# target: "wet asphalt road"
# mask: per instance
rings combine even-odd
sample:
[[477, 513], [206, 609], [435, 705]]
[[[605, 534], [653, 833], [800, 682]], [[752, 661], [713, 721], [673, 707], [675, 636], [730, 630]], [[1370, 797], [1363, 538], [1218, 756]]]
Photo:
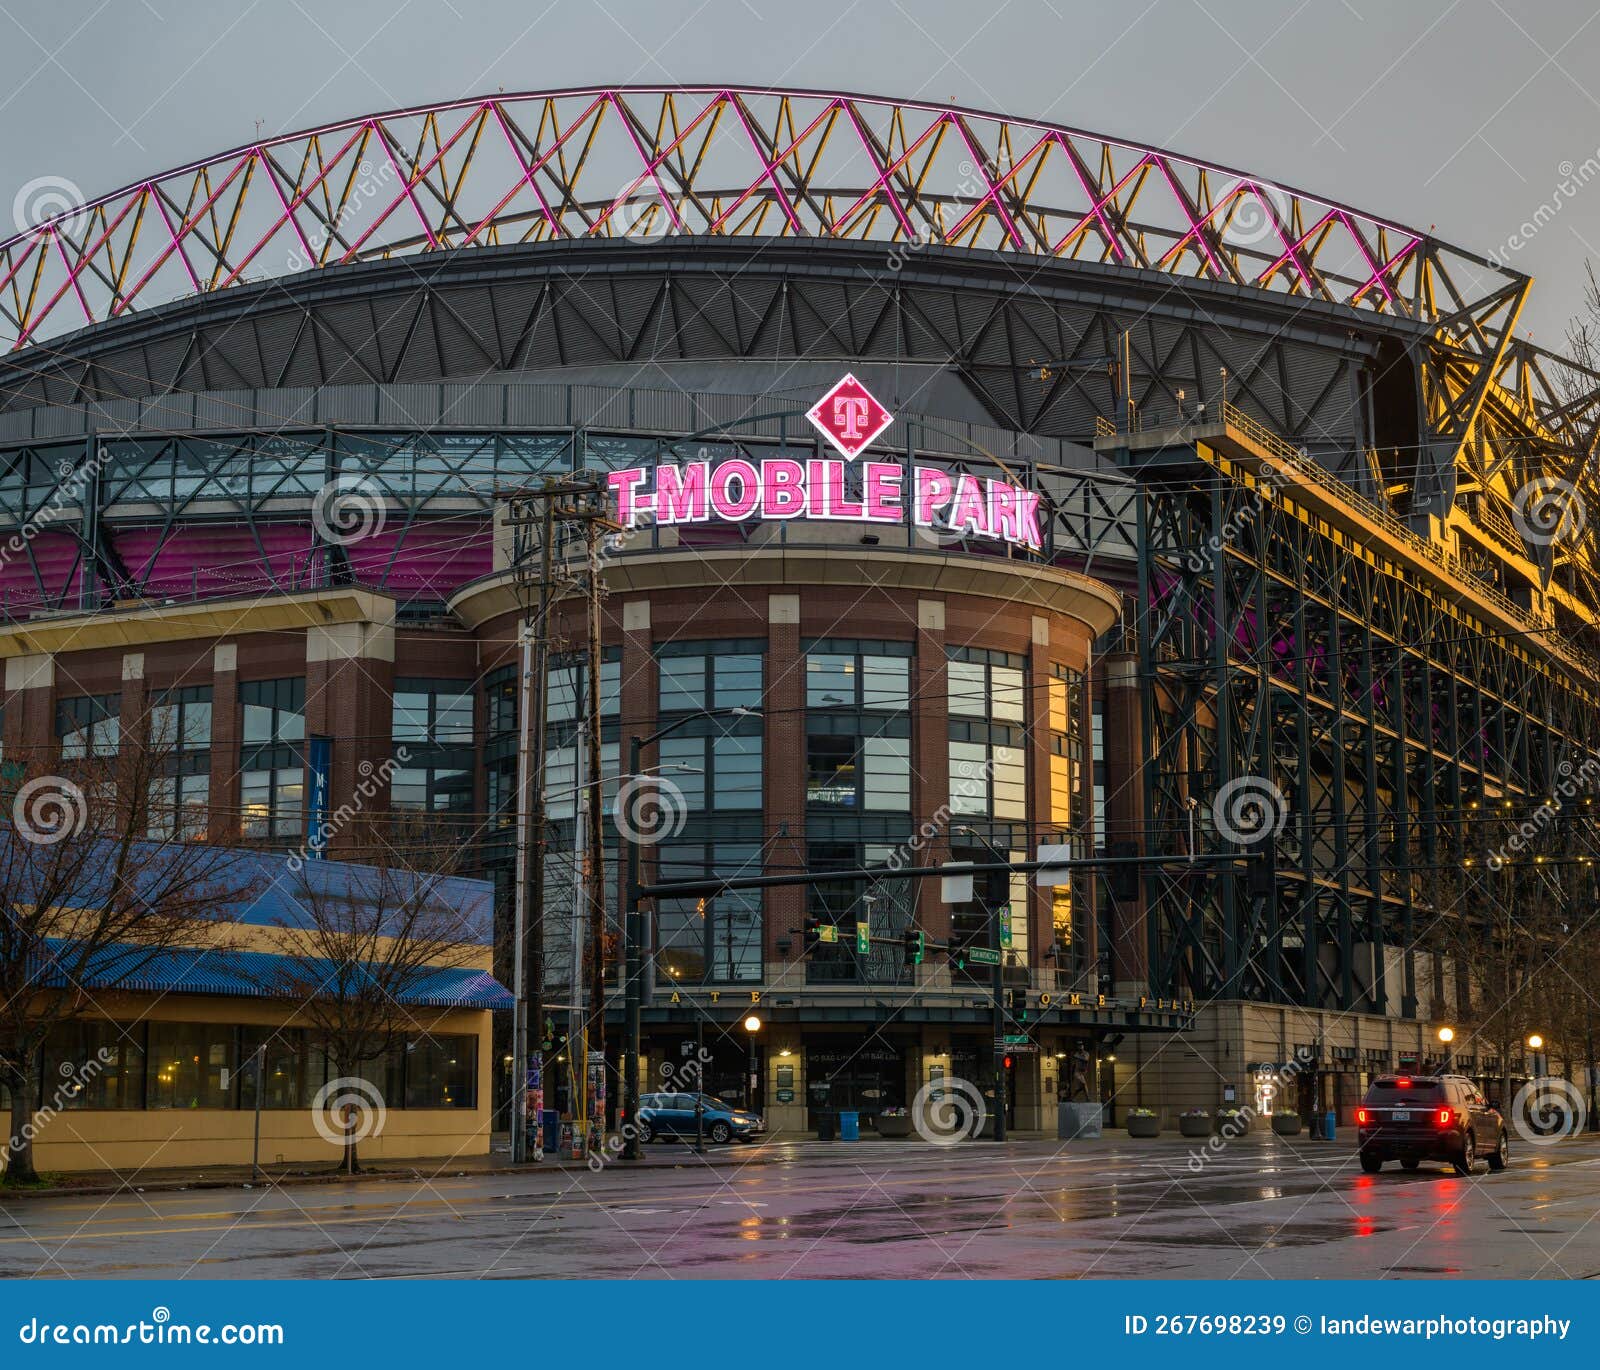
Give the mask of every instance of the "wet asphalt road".
[[781, 1143], [722, 1151], [710, 1164], [671, 1144], [652, 1148], [652, 1164], [638, 1171], [510, 1173], [312, 1185], [0, 1201], [0, 1277], [310, 1278], [775, 1278], [1600, 1277], [1600, 1142], [1585, 1139], [1520, 1150], [1507, 1173], [1461, 1178], [1441, 1167], [1363, 1176], [1348, 1145], [1242, 1138], [1194, 1170], [1189, 1143], [1177, 1139], [936, 1147], [919, 1142]]

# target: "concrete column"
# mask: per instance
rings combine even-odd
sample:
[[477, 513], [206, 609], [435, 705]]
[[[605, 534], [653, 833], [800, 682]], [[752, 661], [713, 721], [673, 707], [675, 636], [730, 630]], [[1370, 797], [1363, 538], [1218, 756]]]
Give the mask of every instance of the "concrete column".
[[[1106, 769], [1106, 855], [1144, 855], [1144, 784], [1142, 736], [1142, 683], [1139, 678], [1137, 658], [1127, 653], [1107, 657], [1104, 666], [1105, 697], [1104, 738]], [[1147, 992], [1149, 980], [1148, 946], [1142, 877], [1113, 875], [1109, 882], [1115, 893], [1110, 913], [1114, 991], [1118, 996], [1135, 996]]]
[[56, 754], [55, 721], [55, 663], [52, 656], [41, 654], [8, 658], [5, 663], [5, 683], [4, 756], [31, 771], [48, 771], [54, 763]]
[[[389, 801], [386, 764], [392, 757], [392, 692], [394, 673], [395, 637], [392, 623], [359, 622], [312, 627], [306, 632], [306, 737], [325, 736], [333, 740], [328, 806], [330, 813], [346, 803], [358, 807], [364, 819], [388, 811]], [[360, 822], [339, 826], [329, 835], [328, 855], [352, 854], [366, 843]], [[310, 780], [308, 775], [306, 797], [310, 802]]]
[[210, 839], [222, 843], [237, 841], [240, 833], [239, 797], [240, 793], [239, 754], [240, 718], [238, 700], [237, 644], [223, 641], [214, 647], [212, 665], [212, 727], [210, 751], [209, 803], [210, 807]]
[[[945, 602], [937, 599], [922, 599], [917, 602], [917, 627], [912, 679], [913, 725], [912, 752], [913, 757], [912, 798], [914, 820], [918, 829], [947, 807], [950, 799], [947, 670], [945, 642]], [[920, 925], [932, 941], [947, 942], [951, 933], [951, 909], [942, 901], [939, 880], [921, 880], [917, 912]], [[937, 864], [949, 859], [950, 844], [947, 822], [917, 856], [917, 865]], [[948, 969], [944, 957], [929, 957], [922, 968], [924, 980], [948, 981]]]
[[[768, 841], [773, 842], [768, 860], [773, 866], [800, 868], [805, 865], [805, 667], [801, 646], [801, 607], [799, 594], [769, 595], [764, 715], [763, 770]], [[786, 979], [804, 984], [802, 931], [808, 895], [804, 886], [767, 889], [764, 900], [764, 955], [768, 984]], [[788, 840], [777, 839], [779, 826], [787, 824]], [[779, 941], [789, 942], [788, 953], [779, 950]]]
[[[656, 726], [658, 694], [658, 673], [654, 656], [650, 601], [646, 599], [625, 600], [621, 607], [622, 653], [620, 668], [620, 705], [619, 768], [627, 767], [630, 738], [648, 736]], [[654, 848], [650, 845], [640, 845], [641, 878], [647, 880], [654, 875]], [[614, 875], [618, 892], [618, 908], [624, 908], [627, 875], [625, 860], [619, 860]], [[652, 752], [642, 759], [647, 768], [659, 763], [659, 753]], [[641, 1089], [651, 1088], [647, 1078]]]

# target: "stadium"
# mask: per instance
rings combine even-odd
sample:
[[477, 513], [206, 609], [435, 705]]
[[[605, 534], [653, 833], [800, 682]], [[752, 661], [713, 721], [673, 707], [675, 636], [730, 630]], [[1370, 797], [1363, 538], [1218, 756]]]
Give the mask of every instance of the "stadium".
[[[1593, 753], [1600, 714], [1599, 569], [1582, 525], [1593, 491], [1600, 375], [1515, 336], [1529, 277], [1395, 221], [1219, 164], [1016, 116], [852, 94], [707, 86], [505, 94], [364, 116], [234, 149], [32, 217], [0, 249], [3, 755], [35, 758], [139, 696], [209, 703], [212, 730], [172, 777], [180, 820], [195, 837], [297, 847], [317, 806], [368, 802], [448, 818], [500, 895], [504, 962], [516, 793], [519, 593], [500, 495], [580, 470], [605, 472], [626, 528], [605, 562], [602, 765], [615, 777], [628, 738], [657, 731], [684, 810], [648, 863], [659, 878], [883, 866], [884, 875], [656, 903], [645, 1043], [651, 1073], [704, 1033], [715, 1087], [741, 1090], [747, 1051], [772, 1123], [803, 1130], [840, 1107], [878, 1115], [952, 1079], [994, 1090], [988, 968], [967, 961], [997, 900], [1008, 910], [1006, 1089], [1016, 1127], [1053, 1126], [1056, 1100], [1080, 1096], [1172, 1109], [1231, 1101], [1349, 1110], [1372, 1073], [1426, 1060], [1443, 1021], [1467, 1026], [1455, 1064], [1484, 1081], [1524, 1074], [1519, 1044], [1469, 1032], [1487, 992], [1473, 970], [1507, 910], [1595, 900], [1586, 799], [1544, 813]], [[550, 870], [543, 897], [547, 996], [558, 1001], [575, 834], [577, 656], [558, 653], [547, 716]], [[1018, 876], [962, 899], [899, 865], [1031, 856], [1047, 844], [1093, 859], [1056, 887]], [[885, 419], [848, 455], [808, 415], [848, 376]], [[1250, 864], [1189, 860], [1242, 852], [1266, 828], [1270, 858]], [[814, 928], [861, 923], [871, 938], [818, 942]], [[559, 630], [577, 652], [583, 611], [570, 602]], [[914, 930], [950, 954], [910, 956]], [[1535, 858], [1582, 874], [1550, 884]]]

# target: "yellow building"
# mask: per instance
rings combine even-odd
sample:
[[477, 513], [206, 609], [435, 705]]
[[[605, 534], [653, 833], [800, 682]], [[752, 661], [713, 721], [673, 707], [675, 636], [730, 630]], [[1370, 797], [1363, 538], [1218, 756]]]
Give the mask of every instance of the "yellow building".
[[260, 1162], [338, 1162], [346, 1127], [358, 1136], [362, 1163], [402, 1157], [484, 1155], [491, 1145], [491, 1011], [511, 1006], [511, 996], [490, 974], [491, 887], [484, 881], [430, 878], [426, 896], [459, 917], [463, 944], [442, 967], [421, 969], [396, 990], [393, 1048], [341, 1079], [318, 1041], [329, 1014], [312, 1005], [309, 987], [337, 981], [338, 967], [314, 951], [327, 945], [309, 925], [303, 890], [312, 885], [357, 907], [363, 877], [416, 881], [419, 877], [330, 861], [307, 861], [301, 869], [283, 854], [240, 852], [234, 869], [257, 877], [234, 918], [208, 926], [193, 946], [136, 954], [133, 969], [111, 949], [82, 980], [89, 1011], [53, 1029], [34, 1064], [40, 1084], [32, 1133], [39, 1171], [87, 1171], [250, 1164], [259, 1120]]

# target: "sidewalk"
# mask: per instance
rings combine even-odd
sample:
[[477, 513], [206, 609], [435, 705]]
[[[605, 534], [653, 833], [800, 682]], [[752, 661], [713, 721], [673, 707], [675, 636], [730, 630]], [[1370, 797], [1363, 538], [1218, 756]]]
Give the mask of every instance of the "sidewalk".
[[[537, 1163], [513, 1164], [504, 1134], [497, 1134], [488, 1155], [424, 1157], [366, 1163], [355, 1177], [321, 1164], [298, 1163], [264, 1166], [256, 1178], [247, 1164], [196, 1168], [154, 1168], [122, 1176], [100, 1171], [48, 1175], [46, 1184], [26, 1189], [0, 1188], [0, 1203], [35, 1197], [95, 1197], [127, 1192], [155, 1192], [392, 1181], [412, 1182], [495, 1174], [533, 1175], [594, 1172], [589, 1162], [550, 1156]], [[679, 1169], [692, 1166], [736, 1166], [826, 1162], [857, 1163], [868, 1156], [878, 1161], [898, 1150], [925, 1156], [948, 1148], [918, 1139], [884, 1139], [869, 1134], [859, 1142], [817, 1141], [812, 1133], [791, 1137], [771, 1136], [754, 1145], [706, 1145], [702, 1154], [696, 1154], [692, 1142], [657, 1142], [644, 1147], [639, 1162], [622, 1162], [614, 1153], [602, 1169]], [[1122, 1129], [1111, 1129], [1100, 1139], [1058, 1142], [1053, 1133], [1014, 1130], [1005, 1146], [1114, 1151], [1129, 1146], [1145, 1151], [1187, 1150], [1200, 1143], [1167, 1131], [1159, 1138], [1131, 1142]], [[1304, 1136], [1285, 1140], [1262, 1133], [1245, 1135], [1240, 1142], [1273, 1141], [1327, 1148], [1327, 1143], [1312, 1143]], [[964, 1145], [989, 1148], [995, 1144], [978, 1139]]]

